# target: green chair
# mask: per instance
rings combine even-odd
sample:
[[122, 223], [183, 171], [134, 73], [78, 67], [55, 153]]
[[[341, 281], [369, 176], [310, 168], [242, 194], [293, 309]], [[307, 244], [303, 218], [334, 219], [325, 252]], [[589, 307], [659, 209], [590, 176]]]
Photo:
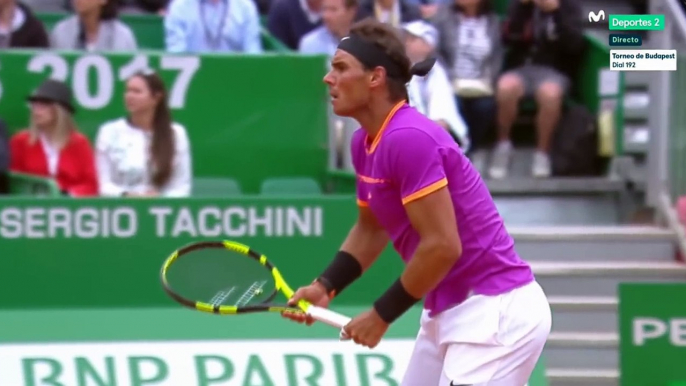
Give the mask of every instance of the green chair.
[[9, 173], [10, 185], [10, 195], [29, 196], [60, 197], [62, 195], [59, 187], [54, 179], [22, 173], [12, 172]]
[[262, 195], [278, 196], [293, 195], [319, 195], [323, 193], [317, 181], [308, 177], [284, 177], [282, 178], [268, 178], [262, 182], [260, 191]]
[[220, 177], [200, 177], [193, 180], [192, 196], [202, 197], [234, 196], [242, 194], [240, 186], [238, 182], [232, 178]]

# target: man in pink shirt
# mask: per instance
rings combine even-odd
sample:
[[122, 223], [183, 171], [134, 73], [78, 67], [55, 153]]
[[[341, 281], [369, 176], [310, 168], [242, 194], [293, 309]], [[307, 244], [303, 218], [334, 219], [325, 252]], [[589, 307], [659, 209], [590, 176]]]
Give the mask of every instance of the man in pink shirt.
[[[402, 275], [376, 302], [371, 309], [354, 318], [344, 329], [345, 335], [359, 344], [372, 348], [378, 344], [391, 323], [423, 298], [424, 307], [414, 351], [401, 386], [438, 386], [461, 385], [524, 386], [537, 362], [551, 328], [551, 312], [545, 293], [536, 282], [530, 266], [520, 258], [486, 187], [476, 170], [444, 129], [406, 104], [407, 94], [405, 86], [413, 75], [424, 76], [430, 69], [434, 61], [426, 61], [411, 67], [402, 43], [394, 31], [385, 25], [370, 20], [358, 23], [340, 43], [324, 81], [329, 85], [334, 113], [355, 118], [362, 126], [353, 136], [351, 147], [354, 166], [358, 177], [357, 190], [359, 217], [332, 263], [311, 285], [298, 289], [291, 302], [305, 298], [318, 306], [327, 306], [331, 299], [358, 278], [378, 257], [390, 239], [407, 266]], [[286, 317], [301, 322], [313, 322], [298, 314], [285, 313]]]

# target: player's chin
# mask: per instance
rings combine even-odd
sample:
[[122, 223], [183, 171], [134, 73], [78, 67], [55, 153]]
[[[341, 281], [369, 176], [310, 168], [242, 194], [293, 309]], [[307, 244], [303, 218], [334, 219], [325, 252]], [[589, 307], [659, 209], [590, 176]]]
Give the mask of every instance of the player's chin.
[[334, 98], [331, 103], [332, 103], [333, 112], [338, 116], [344, 116], [342, 117], [351, 116], [354, 109], [352, 109], [350, 105], [348, 105], [339, 99], [338, 98]]

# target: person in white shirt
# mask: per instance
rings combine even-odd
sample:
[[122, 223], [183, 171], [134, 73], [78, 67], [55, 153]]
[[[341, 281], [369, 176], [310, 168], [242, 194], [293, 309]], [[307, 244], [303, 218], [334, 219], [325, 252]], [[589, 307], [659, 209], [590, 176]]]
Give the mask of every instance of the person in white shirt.
[[99, 129], [96, 141], [97, 164], [100, 192], [101, 196], [118, 196], [139, 197], [143, 196], [186, 197], [191, 194], [192, 176], [190, 145], [185, 128], [180, 124], [173, 122], [167, 100], [166, 88], [161, 78], [152, 71], [145, 71], [134, 75], [126, 82], [125, 103], [129, 116], [105, 123]]
[[[427, 117], [435, 121], [446, 129], [460, 145], [465, 153], [469, 148], [469, 139], [467, 126], [458, 111], [450, 81], [445, 68], [440, 62], [436, 62], [429, 74], [424, 77], [414, 76], [408, 85], [408, 93], [410, 100], [410, 104]], [[402, 29], [404, 33], [406, 51], [409, 58], [415, 63], [422, 61], [433, 54], [438, 40], [438, 32], [430, 23], [420, 20], [403, 24]]]

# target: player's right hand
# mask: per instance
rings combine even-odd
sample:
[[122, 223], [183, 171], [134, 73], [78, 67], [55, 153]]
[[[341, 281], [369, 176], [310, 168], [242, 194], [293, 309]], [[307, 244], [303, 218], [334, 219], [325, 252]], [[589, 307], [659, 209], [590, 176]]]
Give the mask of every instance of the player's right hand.
[[[317, 282], [300, 288], [299, 288], [288, 302], [289, 306], [297, 307], [297, 303], [301, 300], [304, 300], [314, 305], [325, 308], [328, 307], [331, 300], [323, 285]], [[296, 312], [284, 311], [281, 316], [299, 323], [304, 323], [309, 326], [314, 322], [314, 319], [307, 315], [301, 312]]]

